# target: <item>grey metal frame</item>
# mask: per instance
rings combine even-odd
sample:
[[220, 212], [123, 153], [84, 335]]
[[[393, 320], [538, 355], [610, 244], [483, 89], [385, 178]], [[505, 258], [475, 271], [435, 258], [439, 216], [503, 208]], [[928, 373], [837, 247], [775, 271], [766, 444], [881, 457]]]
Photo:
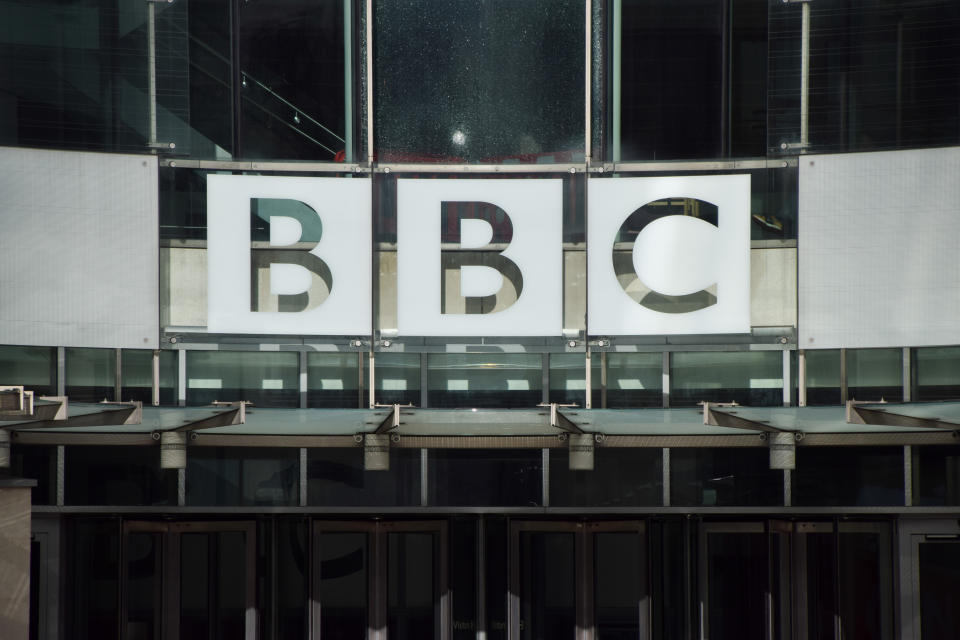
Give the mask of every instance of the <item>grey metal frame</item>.
[[919, 560], [919, 547], [927, 541], [960, 544], [960, 524], [955, 516], [948, 519], [933, 519], [901, 520], [897, 533], [899, 547], [897, 551], [899, 605], [899, 640], [921, 640], [921, 622]]

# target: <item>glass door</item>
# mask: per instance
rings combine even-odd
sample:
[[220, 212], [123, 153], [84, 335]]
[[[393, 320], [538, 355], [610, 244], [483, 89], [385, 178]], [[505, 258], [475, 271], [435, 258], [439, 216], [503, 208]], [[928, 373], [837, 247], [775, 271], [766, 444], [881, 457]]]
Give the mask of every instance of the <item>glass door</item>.
[[126, 640], [187, 640], [254, 639], [256, 631], [254, 576], [255, 564], [254, 527], [252, 523], [230, 522], [164, 523], [160, 522], [128, 522], [124, 524], [122, 591], [122, 637]]
[[904, 614], [902, 628], [904, 640], [929, 640], [954, 639], [960, 636], [960, 524], [957, 520], [904, 523], [901, 530], [901, 557], [907, 566], [901, 566], [901, 603]]
[[314, 526], [314, 591], [312, 617], [312, 637], [330, 640], [365, 638], [371, 640], [447, 640], [449, 636], [449, 599], [447, 585], [446, 522], [329, 522], [317, 521]]
[[644, 523], [637, 521], [614, 522], [514, 522], [511, 527], [509, 628], [511, 640], [612, 640], [645, 639], [649, 637], [649, 614]]

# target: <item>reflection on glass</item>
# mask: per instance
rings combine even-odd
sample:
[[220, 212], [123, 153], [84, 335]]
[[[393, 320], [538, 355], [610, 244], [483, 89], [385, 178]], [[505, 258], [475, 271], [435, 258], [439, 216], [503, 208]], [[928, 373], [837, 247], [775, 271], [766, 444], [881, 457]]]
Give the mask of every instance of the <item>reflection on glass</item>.
[[428, 640], [439, 636], [434, 607], [437, 594], [437, 586], [435, 582], [435, 565], [437, 534], [426, 532], [393, 532], [388, 534], [387, 621], [389, 636], [392, 640]]
[[508, 636], [507, 621], [508, 581], [508, 530], [506, 517], [484, 516], [484, 529], [486, 549], [486, 601], [486, 627], [488, 640], [506, 640]]
[[595, 463], [593, 471], [570, 471], [569, 466], [569, 452], [565, 449], [550, 449], [550, 504], [554, 506], [659, 506], [662, 502], [662, 450], [658, 448], [611, 448], [597, 447], [594, 453]]
[[671, 362], [671, 406], [695, 406], [701, 401], [722, 402], [735, 402], [750, 406], [777, 406], [783, 404], [782, 355], [780, 351], [741, 351], [737, 352], [673, 352]]
[[309, 604], [310, 547], [308, 532], [309, 526], [305, 520], [276, 518], [274, 532], [264, 532], [262, 528], [258, 530], [258, 539], [263, 532], [266, 539], [272, 535], [273, 545], [269, 546], [257, 543], [261, 561], [267, 561], [271, 557], [276, 557], [276, 582], [269, 587], [276, 597], [276, 634], [278, 638], [306, 638], [308, 620], [305, 614]]
[[299, 405], [299, 375], [298, 352], [273, 352], [187, 351], [187, 405], [205, 405], [217, 401], [232, 401], [247, 400], [257, 406], [270, 407], [295, 407]]
[[37, 481], [37, 486], [32, 489], [31, 494], [32, 504], [43, 505], [54, 504], [56, 500], [57, 470], [57, 447], [41, 445], [18, 445], [14, 444], [11, 448], [11, 463], [8, 472], [13, 477], [33, 479]]
[[811, 406], [822, 405], [841, 404], [840, 349], [832, 350], [805, 350], [806, 368], [806, 386], [807, 404]]
[[65, 452], [65, 504], [70, 505], [107, 505], [124, 506], [147, 505], [176, 505], [177, 485], [177, 471], [170, 469], [159, 469], [159, 452], [153, 447], [119, 445], [115, 446], [67, 446]]
[[889, 529], [885, 527], [877, 532], [841, 530], [839, 538], [839, 577], [838, 586], [840, 610], [840, 635], [844, 638], [875, 638], [881, 640], [890, 640], [893, 636], [893, 598], [891, 548], [891, 539]]
[[74, 402], [100, 402], [104, 400], [114, 400], [116, 367], [116, 352], [112, 349], [67, 348], [65, 352], [66, 362], [66, 394]]
[[766, 535], [762, 533], [732, 533], [710, 532], [707, 536], [707, 621], [709, 638], [717, 640], [763, 640], [765, 636], [765, 626], [766, 594], [768, 590], [768, 569]]
[[246, 589], [247, 572], [245, 556], [245, 534], [237, 531], [206, 533], [185, 533], [180, 536], [180, 639], [185, 640], [207, 640], [211, 637], [222, 638], [243, 638], [245, 629]]
[[320, 634], [323, 639], [344, 640], [366, 637], [367, 630], [368, 568], [369, 562], [366, 532], [339, 532], [323, 531], [319, 539], [319, 574], [318, 595], [320, 606]]
[[719, 506], [778, 505], [782, 503], [783, 491], [783, 475], [781, 471], [769, 469], [769, 451], [764, 447], [744, 448], [674, 448], [670, 450], [671, 504], [689, 506]]
[[452, 613], [452, 640], [475, 640], [477, 636], [477, 588], [478, 584], [477, 567], [478, 531], [476, 518], [455, 518], [450, 521], [449, 554], [449, 591], [452, 597], [451, 609]]
[[47, 347], [0, 346], [0, 385], [18, 385], [35, 392], [35, 396], [56, 394], [56, 349]]
[[160, 631], [162, 558], [160, 534], [152, 533], [131, 533], [127, 535], [125, 553], [126, 577], [124, 597], [126, 606], [125, 637], [146, 640], [160, 640]]
[[877, 401], [884, 400], [898, 402], [903, 399], [902, 374], [903, 370], [901, 349], [852, 349], [846, 351], [848, 399]]
[[570, 533], [525, 532], [520, 532], [520, 639], [525, 640], [537, 640], [549, 638], [573, 638], [575, 626], [575, 578], [574, 535]]
[[359, 390], [360, 381], [358, 371], [359, 366], [358, 353], [307, 353], [308, 407], [343, 408], [357, 408], [361, 401]]
[[379, 0], [374, 3], [375, 83], [374, 94], [376, 148], [379, 161], [456, 162], [568, 162], [582, 157], [584, 141], [584, 10], [582, 1], [558, 0], [548, 3], [481, 1], [467, 4], [448, 0], [414, 0], [404, 3]]
[[914, 352], [916, 372], [917, 394], [916, 399], [922, 401], [955, 400], [960, 398], [960, 347], [935, 347], [931, 348], [917, 348]]
[[960, 505], [960, 445], [936, 445], [932, 446], [912, 446], [913, 504], [919, 506], [941, 506]]
[[[129, 350], [125, 349], [122, 353], [121, 372], [122, 382], [121, 397], [123, 401], [137, 400], [147, 404], [152, 404], [153, 364], [153, 350]], [[160, 366], [159, 387], [159, 400], [161, 405], [176, 404], [177, 377], [177, 354], [174, 350], [159, 351]]]
[[299, 489], [299, 451], [293, 448], [198, 447], [188, 454], [186, 476], [186, 500], [188, 505], [211, 506], [294, 505], [298, 503]]
[[646, 604], [646, 575], [642, 539], [638, 533], [622, 532], [596, 533], [594, 540], [595, 561], [594, 584], [596, 636], [599, 640], [626, 640], [640, 637], [640, 611]]
[[793, 473], [793, 503], [798, 506], [875, 506], [904, 504], [903, 473], [903, 447], [864, 447], [858, 446], [818, 447], [798, 447], [796, 454], [796, 469]]
[[607, 352], [605, 356], [607, 369], [606, 375], [605, 408], [657, 407], [662, 406], [663, 401], [662, 378], [662, 353], [619, 353]]
[[416, 449], [404, 449], [392, 448], [390, 452], [390, 469], [386, 471], [366, 471], [363, 466], [363, 447], [348, 448], [308, 448], [308, 504], [324, 506], [407, 506], [420, 504], [420, 451]]
[[67, 537], [67, 548], [66, 561], [70, 570], [66, 575], [71, 606], [67, 615], [67, 624], [73, 638], [85, 640], [118, 640], [120, 612], [119, 607], [120, 548], [121, 542], [120, 529], [116, 518], [103, 519], [94, 518], [77, 520], [73, 534]]
[[536, 506], [541, 503], [542, 457], [539, 449], [500, 449], [486, 450], [464, 449], [431, 449], [429, 453], [428, 475], [430, 492], [429, 501], [431, 505], [456, 506]]
[[542, 401], [542, 357], [538, 354], [508, 354], [498, 353], [478, 354], [430, 354], [428, 361], [428, 401], [430, 407], [489, 407], [493, 408], [534, 407]]
[[918, 553], [919, 567], [919, 586], [921, 637], [925, 640], [954, 640], [960, 627], [960, 544], [926, 542], [920, 544]]
[[417, 353], [388, 353], [380, 352], [375, 355], [375, 402], [383, 404], [411, 404], [415, 406], [420, 406], [420, 368], [421, 356]]
[[[584, 407], [586, 398], [586, 358], [585, 353], [551, 353], [549, 357], [550, 402], [555, 402], [563, 404], [575, 404], [580, 407]], [[591, 359], [591, 381], [593, 389], [592, 407], [601, 408], [601, 369], [602, 361], [600, 353], [595, 353]]]

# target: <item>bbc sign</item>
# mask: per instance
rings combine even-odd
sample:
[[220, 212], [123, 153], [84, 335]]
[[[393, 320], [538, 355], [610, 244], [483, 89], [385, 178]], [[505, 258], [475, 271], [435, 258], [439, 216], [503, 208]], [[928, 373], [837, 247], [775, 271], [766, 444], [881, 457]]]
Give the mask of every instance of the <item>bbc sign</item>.
[[[403, 336], [561, 336], [563, 302], [562, 181], [558, 179], [397, 179], [397, 331]], [[210, 175], [208, 179], [208, 331], [216, 333], [305, 335], [363, 335], [371, 332], [373, 280], [372, 269], [371, 184], [369, 178], [335, 178]], [[587, 206], [587, 310], [591, 335], [749, 333], [750, 281], [750, 175], [597, 179], [590, 182]], [[658, 214], [650, 204], [672, 201], [703, 203], [712, 215]]]

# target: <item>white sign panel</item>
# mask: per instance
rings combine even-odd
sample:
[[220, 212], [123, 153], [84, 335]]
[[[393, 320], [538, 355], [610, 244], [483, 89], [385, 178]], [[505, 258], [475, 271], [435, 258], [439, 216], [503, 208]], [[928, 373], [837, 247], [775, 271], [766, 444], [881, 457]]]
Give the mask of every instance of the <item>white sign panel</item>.
[[[209, 332], [308, 335], [363, 335], [371, 332], [371, 185], [369, 179], [221, 175], [208, 175], [208, 328]], [[269, 230], [269, 237], [254, 243], [251, 234], [251, 212], [255, 210], [259, 223]]]
[[[725, 175], [607, 179], [591, 181], [588, 196], [588, 296], [589, 330], [592, 335], [626, 335], [748, 333], [750, 329], [750, 175]], [[716, 217], [654, 214], [658, 206], [639, 212], [640, 207], [659, 201], [694, 199], [716, 207]], [[615, 251], [615, 241], [629, 219], [638, 231], [629, 254]]]
[[401, 335], [444, 336], [559, 336], [562, 329], [562, 180], [399, 179], [397, 183], [398, 235], [398, 330]]

